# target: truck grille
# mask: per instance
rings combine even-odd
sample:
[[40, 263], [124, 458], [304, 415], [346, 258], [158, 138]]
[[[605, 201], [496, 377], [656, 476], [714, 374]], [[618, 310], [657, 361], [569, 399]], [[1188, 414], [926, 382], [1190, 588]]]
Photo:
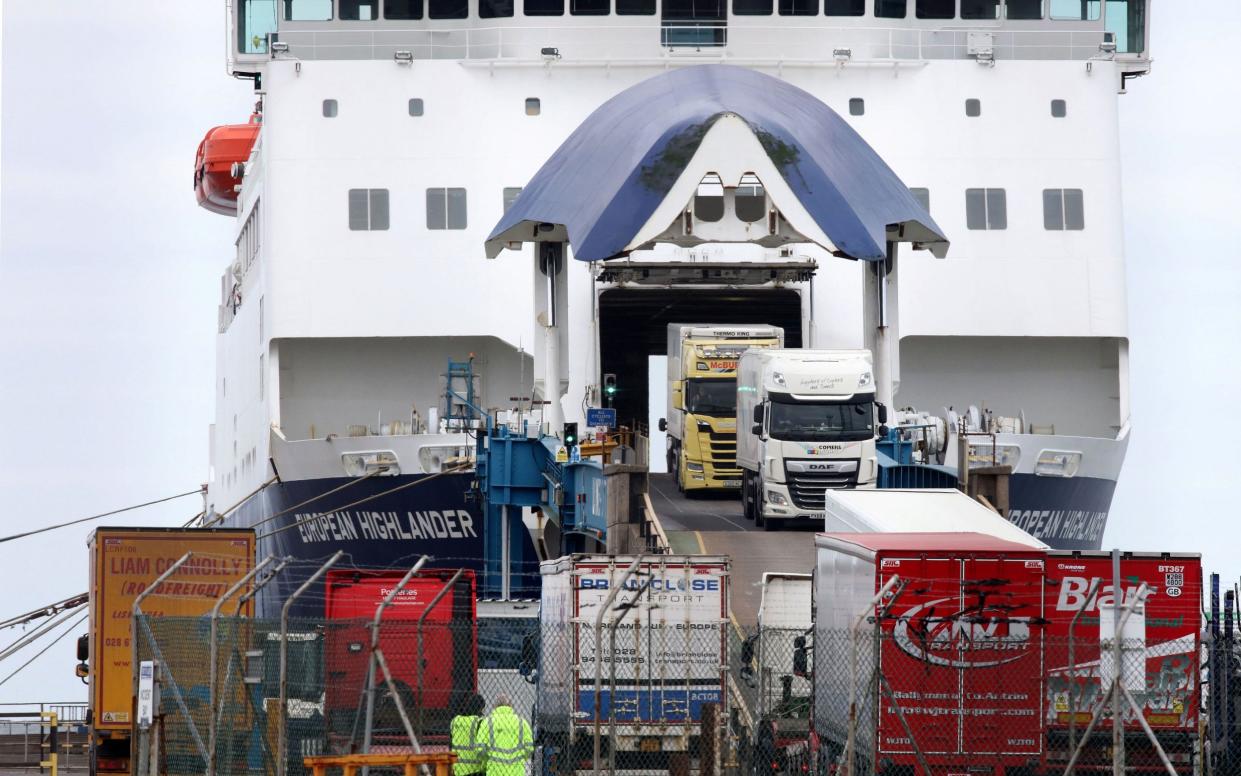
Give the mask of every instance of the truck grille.
[[715, 468], [717, 476], [730, 476], [735, 469], [738, 477], [739, 475], [736, 462], [736, 434], [732, 432], [717, 432], [711, 431], [709, 435], [710, 460]]
[[809, 472], [787, 472], [787, 485], [794, 504], [801, 509], [821, 510], [825, 508], [825, 490], [830, 489], [845, 489], [855, 487], [857, 482], [857, 469], [846, 473]]

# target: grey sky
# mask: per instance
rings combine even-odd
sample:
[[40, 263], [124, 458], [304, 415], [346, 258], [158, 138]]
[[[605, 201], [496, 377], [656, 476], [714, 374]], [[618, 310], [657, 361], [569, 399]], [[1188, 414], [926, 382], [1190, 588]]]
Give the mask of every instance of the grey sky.
[[[206, 128], [245, 120], [253, 102], [249, 85], [224, 74], [223, 2], [49, 3], [38, 0], [8, 0], [3, 7], [3, 77], [0, 105], [0, 421], [0, 535], [195, 488], [207, 470], [207, 427], [213, 412], [214, 330], [219, 276], [231, 254], [230, 221], [196, 208], [191, 185], [193, 153]], [[1132, 84], [1121, 105], [1129, 279], [1134, 433], [1105, 542], [1136, 550], [1203, 550], [1210, 567], [1237, 578], [1241, 541], [1228, 525], [1235, 494], [1230, 472], [1235, 432], [1226, 413], [1241, 375], [1236, 355], [1241, 328], [1241, 267], [1233, 239], [1241, 216], [1238, 102], [1227, 98], [1233, 31], [1241, 27], [1241, 10], [1235, 2], [1158, 3], [1154, 15], [1155, 73]], [[85, 527], [0, 545], [0, 618], [86, 589]], [[0, 701], [84, 700], [84, 688], [73, 676], [73, 639], [68, 637], [20, 676], [0, 687]], [[124, 518], [126, 524], [178, 524], [202, 508], [194, 496]], [[0, 679], [26, 658], [0, 663]], [[0, 645], [19, 634], [0, 631]]]

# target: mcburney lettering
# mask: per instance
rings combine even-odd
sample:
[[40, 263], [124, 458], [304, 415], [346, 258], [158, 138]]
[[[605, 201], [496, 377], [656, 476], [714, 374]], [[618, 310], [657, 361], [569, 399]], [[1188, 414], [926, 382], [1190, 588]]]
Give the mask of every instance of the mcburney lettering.
[[464, 539], [477, 538], [473, 515], [464, 510], [447, 509], [407, 512], [376, 512], [368, 511], [294, 514], [299, 534], [304, 543], [364, 540], [391, 540]]

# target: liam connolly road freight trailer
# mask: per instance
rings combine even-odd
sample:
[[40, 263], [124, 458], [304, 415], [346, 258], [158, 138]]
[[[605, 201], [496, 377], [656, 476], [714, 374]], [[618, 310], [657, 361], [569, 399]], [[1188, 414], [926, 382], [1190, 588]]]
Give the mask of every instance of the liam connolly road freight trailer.
[[[1142, 583], [1148, 587], [1143, 607], [1136, 609], [1126, 624], [1122, 642], [1121, 677], [1166, 755], [1178, 771], [1189, 772], [1198, 728], [1202, 573], [1199, 555], [1126, 553], [1120, 555], [1121, 605], [1135, 602]], [[1106, 648], [1101, 655], [1100, 642], [1113, 634], [1112, 610], [1116, 597], [1110, 552], [1049, 552], [1045, 592], [1047, 684], [1045, 712], [1048, 766], [1062, 770], [1070, 754], [1070, 727], [1079, 741], [1097, 708], [1104, 712], [1083, 750], [1077, 770], [1111, 770], [1112, 708], [1106, 694], [1115, 673], [1113, 655]], [[1135, 711], [1126, 704], [1123, 713], [1127, 770], [1161, 772], [1165, 770]]]
[[[477, 687], [477, 638], [474, 573], [463, 569], [454, 582], [457, 569], [423, 570], [402, 587], [382, 614], [379, 643], [402, 705], [421, 744], [447, 745], [450, 719]], [[365, 729], [368, 703], [367, 677], [371, 667], [371, 629], [376, 610], [404, 576], [404, 572], [333, 571], [327, 577], [325, 660], [328, 729], [332, 747], [358, 741]], [[408, 746], [408, 736], [381, 670], [375, 666], [371, 718], [372, 744]]]
[[[591, 767], [596, 733], [600, 739], [601, 768], [614, 758], [617, 770], [687, 772], [691, 759], [714, 763], [723, 755], [715, 745], [729, 708], [726, 690], [729, 595], [729, 562], [726, 556], [698, 555], [651, 556], [638, 565], [638, 573], [625, 579], [633, 556], [575, 555], [543, 562], [537, 702], [536, 737], [543, 748], [545, 771], [564, 773]], [[718, 727], [710, 728], [711, 706], [717, 711]]]
[[[1013, 774], [1039, 766], [1043, 752], [1042, 718], [1043, 678], [1042, 628], [1045, 550], [977, 533], [842, 533], [817, 535], [814, 605], [812, 743], [820, 773], [854, 764], [851, 773]], [[875, 596], [893, 576], [898, 580], [881, 600]]]

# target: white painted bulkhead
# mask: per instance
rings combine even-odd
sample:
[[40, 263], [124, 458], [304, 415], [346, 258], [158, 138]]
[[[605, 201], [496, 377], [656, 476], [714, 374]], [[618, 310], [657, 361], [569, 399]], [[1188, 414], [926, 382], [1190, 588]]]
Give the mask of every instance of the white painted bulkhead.
[[[518, 367], [517, 348], [535, 351], [537, 282], [530, 250], [484, 259], [483, 241], [502, 213], [504, 188], [522, 186], [577, 125], [606, 98], [660, 71], [654, 67], [559, 67], [556, 63], [499, 68], [450, 60], [386, 61], [277, 61], [265, 65], [263, 142], [247, 169], [238, 228], [257, 199], [262, 210], [260, 249], [244, 281], [242, 303], [219, 340], [213, 502], [221, 509], [265, 481], [268, 427], [275, 422], [293, 439], [361, 412], [367, 385], [409, 380], [420, 386], [439, 377], [446, 352], [472, 344], [487, 352], [486, 385], [513, 385], [518, 377], [493, 372]], [[1064, 357], [1066, 369], [1083, 358], [1076, 348], [1047, 347], [1047, 337], [1124, 345], [1126, 324], [1116, 104], [1119, 75], [1113, 62], [1005, 61], [989, 68], [970, 61], [933, 61], [911, 67], [771, 68], [767, 71], [815, 94], [844, 116], [910, 187], [929, 188], [930, 212], [953, 243], [946, 260], [906, 250], [900, 255], [902, 336], [917, 339], [917, 357], [969, 384], [989, 371], [988, 348], [961, 347], [955, 337], [1004, 337], [1003, 354]], [[817, 260], [811, 342], [821, 348], [861, 346], [861, 266], [808, 247], [794, 252]], [[590, 267], [568, 257], [565, 418], [579, 419], [598, 374]], [[1043, 229], [1042, 191], [1048, 188], [1081, 188], [1086, 227], [1078, 232]], [[966, 229], [966, 188], [1005, 188], [1008, 229], [992, 231]], [[390, 227], [382, 231], [350, 231], [347, 202], [349, 189], [388, 189]], [[467, 190], [466, 229], [427, 229], [426, 189], [442, 187]], [[1062, 433], [1093, 433], [1125, 423], [1113, 401], [1107, 421], [1093, 416], [1102, 399], [1091, 397], [1088, 417], [1046, 418]], [[958, 384], [915, 379], [906, 350], [899, 404], [936, 400]], [[960, 397], [1018, 404], [1056, 389], [1056, 368], [1036, 381], [1009, 381], [1006, 395]], [[659, 254], [729, 260], [755, 258], [752, 247], [713, 246]], [[1089, 389], [1123, 396], [1123, 370], [1103, 368]], [[424, 351], [419, 343], [435, 337], [469, 337]], [[398, 404], [400, 389], [383, 387], [385, 406]], [[1065, 100], [1067, 117], [1052, 118], [1051, 100]], [[979, 99], [981, 116], [966, 117], [965, 100]], [[849, 116], [849, 100], [864, 99], [865, 114]], [[526, 98], [539, 98], [539, 115], [526, 115]], [[323, 117], [325, 99], [337, 100], [336, 116]], [[411, 98], [423, 100], [422, 116], [409, 115]], [[258, 390], [260, 354], [265, 371], [263, 396]], [[286, 344], [298, 354], [300, 365], [287, 362]], [[349, 355], [334, 367], [332, 353]]]

